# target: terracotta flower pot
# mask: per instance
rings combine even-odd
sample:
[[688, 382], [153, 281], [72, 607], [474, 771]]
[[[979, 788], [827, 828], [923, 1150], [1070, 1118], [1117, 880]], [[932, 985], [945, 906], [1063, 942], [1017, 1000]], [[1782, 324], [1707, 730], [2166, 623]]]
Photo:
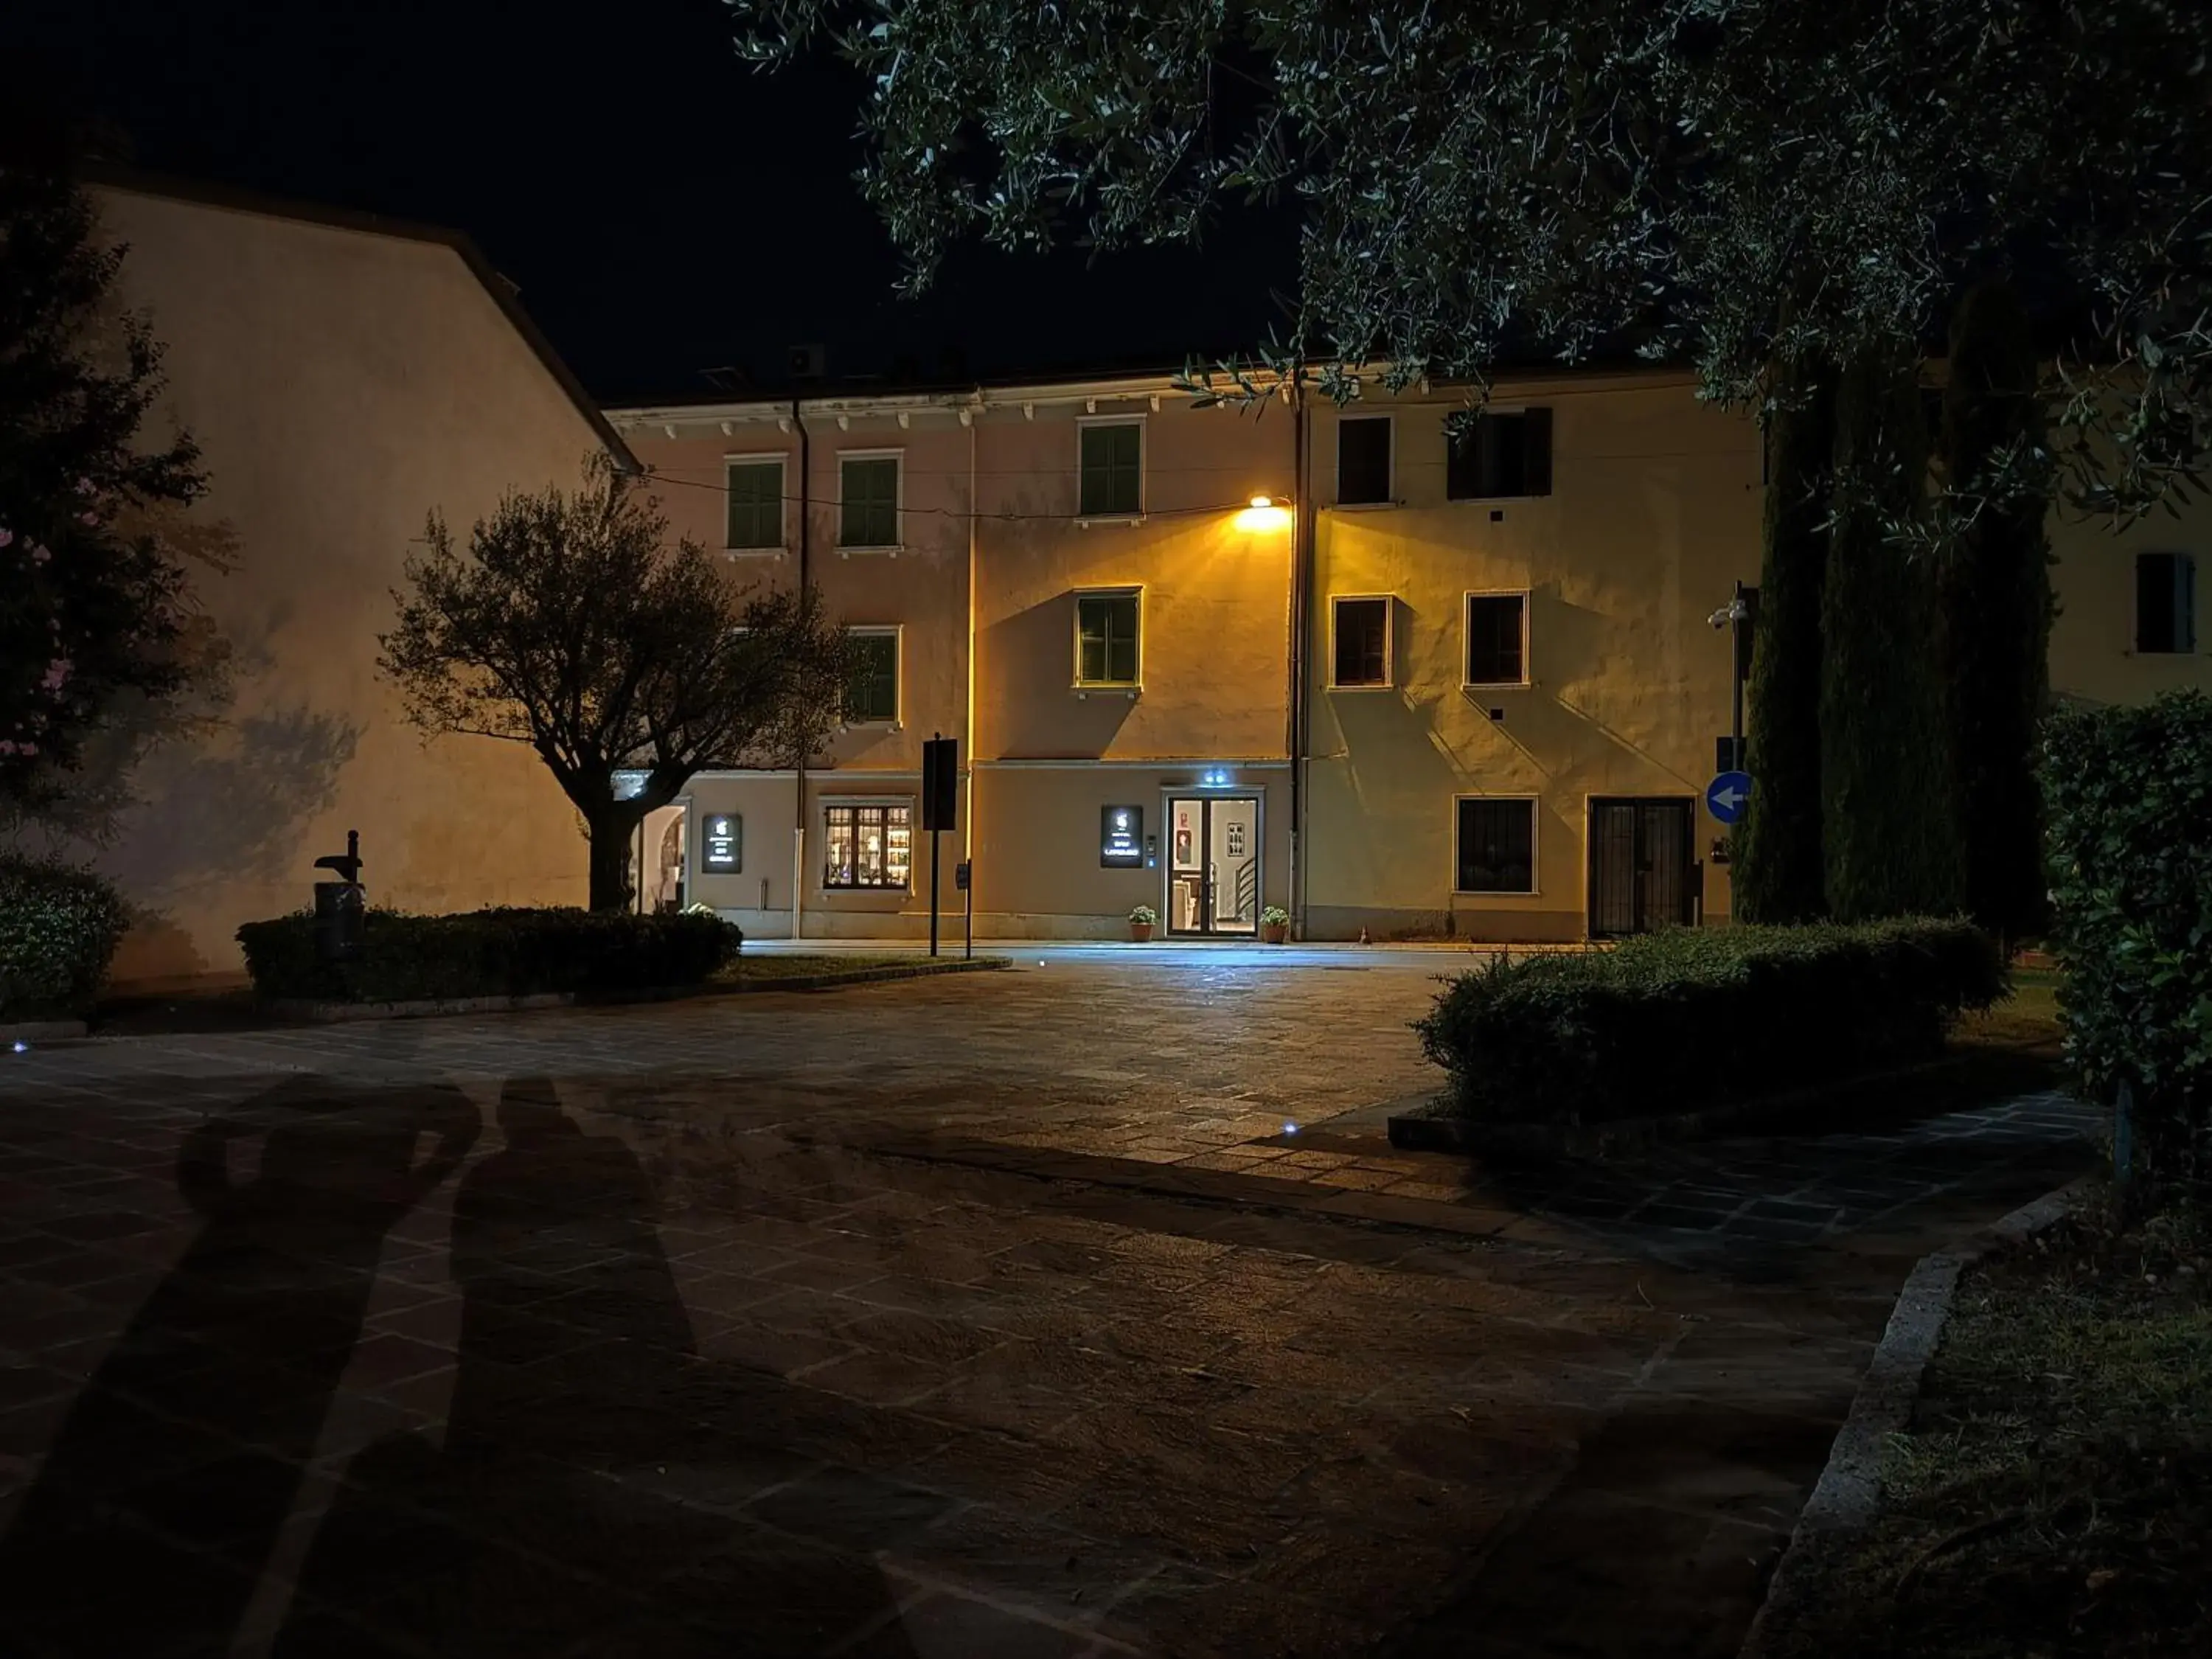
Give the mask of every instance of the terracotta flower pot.
[[1154, 929], [1153, 924], [1131, 922], [1129, 926], [1131, 937], [1133, 942], [1144, 943], [1152, 940]]
[[1264, 925], [1261, 931], [1264, 942], [1270, 945], [1279, 945], [1285, 942], [1288, 930], [1287, 923]]

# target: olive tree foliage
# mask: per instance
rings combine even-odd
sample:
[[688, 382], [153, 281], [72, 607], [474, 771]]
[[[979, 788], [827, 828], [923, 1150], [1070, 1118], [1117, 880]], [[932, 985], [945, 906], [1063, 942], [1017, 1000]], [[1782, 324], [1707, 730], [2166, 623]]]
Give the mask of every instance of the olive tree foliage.
[[[739, 50], [768, 65], [827, 44], [866, 74], [861, 185], [924, 285], [957, 238], [1024, 249], [1078, 239], [1103, 249], [1200, 236], [1224, 202], [1292, 197], [1302, 211], [1301, 281], [1293, 327], [1262, 359], [1348, 397], [1359, 380], [1464, 379], [1480, 391], [1501, 361], [1626, 351], [1695, 364], [1709, 397], [1765, 410], [1796, 360], [1910, 356], [1973, 282], [2017, 270], [2044, 285], [2069, 335], [2053, 362], [2051, 442], [1996, 455], [1988, 477], [1948, 480], [1948, 503], [1895, 534], [1938, 543], [1949, 514], [2063, 482], [2075, 502], [2127, 517], [2195, 488], [2212, 393], [2212, 217], [2206, 95], [2212, 8], [2172, 0], [734, 0]], [[1234, 362], [1200, 380], [1234, 398], [1251, 386]]]
[[[619, 908], [626, 902], [629, 845], [645, 814], [672, 800], [697, 770], [708, 766], [782, 765], [818, 751], [837, 724], [848, 668], [846, 641], [812, 588], [741, 592], [690, 539], [667, 544], [667, 522], [638, 482], [595, 454], [578, 489], [509, 495], [472, 530], [465, 552], [439, 514], [429, 517], [423, 551], [408, 557], [394, 629], [380, 637], [380, 671], [398, 688], [410, 720], [428, 735], [474, 734], [526, 744], [541, 758], [583, 819], [588, 835], [591, 908]], [[643, 787], [617, 799], [617, 773], [643, 772]]]

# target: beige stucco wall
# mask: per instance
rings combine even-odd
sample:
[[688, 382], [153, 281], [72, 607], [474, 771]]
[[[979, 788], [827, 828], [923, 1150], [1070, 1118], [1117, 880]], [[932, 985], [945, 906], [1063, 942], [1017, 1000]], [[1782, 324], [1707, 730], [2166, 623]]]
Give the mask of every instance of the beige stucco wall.
[[[1530, 382], [1498, 386], [1499, 405], [1543, 404], [1553, 410], [1553, 486], [1548, 497], [1448, 502], [1443, 416], [1455, 404], [1442, 398], [1382, 398], [1350, 412], [1395, 414], [1395, 506], [1334, 507], [1335, 411], [1325, 406], [1314, 416], [1316, 538], [1305, 902], [1308, 935], [1319, 938], [1414, 929], [1482, 938], [1574, 939], [1584, 933], [1587, 801], [1593, 796], [1696, 797], [1701, 802], [1718, 737], [1729, 731], [1729, 645], [1706, 621], [1741, 580], [1759, 579], [1759, 454], [1750, 422], [1698, 406], [1687, 382], [1656, 379], [1638, 382]], [[1455, 895], [1454, 800], [1482, 793], [1537, 798], [1534, 896]], [[1464, 595], [1485, 590], [1528, 593], [1527, 686], [1464, 690]], [[1395, 674], [1388, 690], [1330, 690], [1330, 596], [1394, 595]], [[1727, 876], [1708, 857], [1719, 830], [1699, 805], [1695, 823], [1709, 917], [1728, 912]]]
[[[2054, 514], [2050, 527], [2054, 562], [2051, 574], [2057, 607], [2050, 644], [2050, 678], [2053, 692], [2100, 702], [2143, 702], [2171, 689], [2212, 689], [2212, 504], [2200, 499], [2179, 507], [2178, 517], [2161, 512], [2116, 534], [2107, 520], [2086, 520], [2064, 513]], [[2140, 653], [2135, 651], [2135, 556], [2151, 550], [2192, 553], [2197, 561], [2196, 651], [2187, 653]]]
[[452, 246], [103, 186], [96, 194], [105, 231], [129, 246], [120, 289], [164, 341], [169, 386], [153, 423], [187, 427], [201, 445], [211, 488], [190, 522], [233, 537], [237, 567], [228, 574], [195, 571], [197, 599], [234, 652], [234, 692], [208, 732], [163, 743], [130, 778], [137, 801], [97, 860], [147, 914], [116, 963], [118, 981], [235, 970], [237, 924], [307, 902], [314, 856], [343, 849], [347, 830], [359, 830], [372, 902], [436, 911], [494, 903], [581, 902], [586, 856], [574, 814], [537, 759], [520, 747], [473, 737], [422, 743], [374, 672], [377, 632], [388, 627], [403, 559], [434, 507], [461, 534], [507, 490], [572, 483], [599, 437]]

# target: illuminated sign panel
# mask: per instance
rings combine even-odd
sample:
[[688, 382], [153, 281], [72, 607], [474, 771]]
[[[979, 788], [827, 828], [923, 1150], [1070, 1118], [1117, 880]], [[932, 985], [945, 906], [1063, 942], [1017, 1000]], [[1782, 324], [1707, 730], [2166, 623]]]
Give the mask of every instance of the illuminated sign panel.
[[1145, 846], [1142, 807], [1136, 805], [1109, 805], [1102, 807], [1100, 862], [1102, 867], [1143, 867]]
[[735, 814], [708, 814], [702, 823], [702, 869], [708, 873], [737, 873], [742, 869], [742, 818]]

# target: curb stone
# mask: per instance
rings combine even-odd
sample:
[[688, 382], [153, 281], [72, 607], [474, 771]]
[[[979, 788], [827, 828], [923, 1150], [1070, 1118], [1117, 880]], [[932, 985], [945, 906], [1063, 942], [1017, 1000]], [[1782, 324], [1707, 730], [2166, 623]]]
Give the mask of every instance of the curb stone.
[[[261, 1003], [262, 1010], [274, 1017], [318, 1024], [483, 1013], [529, 1012], [578, 1006], [607, 1006], [782, 991], [798, 992], [1006, 968], [1007, 958], [993, 957], [882, 966], [848, 971], [768, 980], [599, 994], [549, 993], [513, 997], [490, 996], [368, 1003], [281, 999]], [[84, 1035], [82, 1025], [73, 1034]]]
[[2013, 1212], [1959, 1248], [1932, 1253], [1917, 1264], [1898, 1297], [1885, 1331], [1814, 1492], [1803, 1507], [1741, 1649], [1738, 1659], [1767, 1659], [1778, 1621], [1812, 1601], [1815, 1563], [1873, 1522], [1880, 1511], [1881, 1456], [1887, 1440], [1908, 1426], [1928, 1362], [1938, 1346], [1961, 1272], [1995, 1247], [2020, 1243], [2066, 1216], [2091, 1182], [2084, 1176]]

